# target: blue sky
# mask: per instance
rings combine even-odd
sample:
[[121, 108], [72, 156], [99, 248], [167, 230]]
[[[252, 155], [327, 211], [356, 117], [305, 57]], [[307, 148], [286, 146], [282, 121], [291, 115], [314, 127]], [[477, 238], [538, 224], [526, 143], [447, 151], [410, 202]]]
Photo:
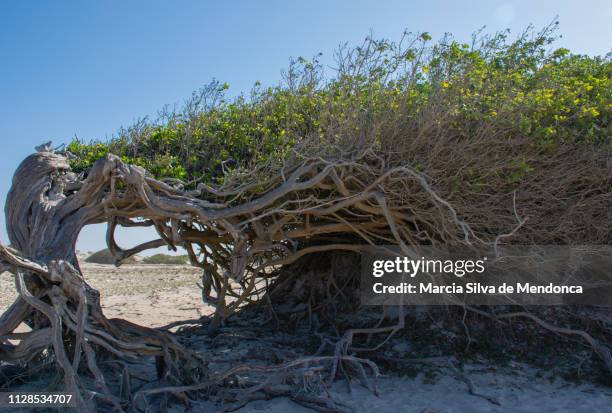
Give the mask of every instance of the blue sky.
[[[0, 201], [3, 205], [13, 172], [19, 163], [38, 144], [51, 139], [57, 144], [67, 142], [74, 136], [85, 139], [110, 137], [120, 126], [127, 126], [140, 117], [154, 114], [166, 104], [180, 104], [194, 90], [215, 78], [228, 83], [235, 94], [248, 90], [257, 79], [264, 84], [276, 84], [290, 57], [312, 56], [321, 51], [325, 59], [330, 59], [335, 47], [342, 42], [358, 43], [372, 30], [375, 36], [397, 39], [405, 28], [415, 32], [428, 31], [436, 38], [448, 31], [466, 41], [472, 32], [486, 25], [489, 32], [509, 28], [516, 33], [531, 23], [540, 28], [559, 15], [561, 39], [558, 44], [579, 53], [604, 55], [612, 48], [612, 2], [603, 0], [563, 1], [558, 0], [524, 1], [361, 1], [186, 1], [34, 1], [0, 0], [0, 137], [2, 144], [0, 168]], [[89, 228], [82, 234], [78, 247], [84, 251], [103, 248], [102, 228]], [[141, 232], [123, 236], [124, 242], [129, 243], [147, 236]], [[4, 223], [1, 219], [0, 238], [6, 243]]]

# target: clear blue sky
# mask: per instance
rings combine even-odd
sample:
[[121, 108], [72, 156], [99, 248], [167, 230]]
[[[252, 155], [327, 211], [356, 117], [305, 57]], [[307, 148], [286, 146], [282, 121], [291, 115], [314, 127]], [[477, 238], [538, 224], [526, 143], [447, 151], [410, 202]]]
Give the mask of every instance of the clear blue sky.
[[[531, 23], [541, 28], [558, 14], [563, 38], [559, 43], [575, 52], [604, 55], [612, 48], [612, 2], [604, 0], [476, 1], [383, 1], [311, 1], [134, 1], [34, 1], [0, 0], [0, 137], [2, 144], [0, 168], [0, 201], [3, 205], [13, 172], [18, 164], [38, 144], [51, 139], [57, 144], [69, 141], [74, 136], [85, 139], [108, 137], [122, 125], [128, 125], [140, 117], [154, 114], [166, 104], [180, 103], [194, 90], [215, 78], [229, 83], [234, 94], [248, 90], [257, 79], [264, 84], [276, 84], [290, 57], [313, 56], [320, 51], [328, 58], [340, 42], [359, 43], [372, 29], [376, 37], [399, 38], [404, 28], [414, 32], [427, 31], [437, 38], [447, 31], [466, 41], [472, 32], [485, 25], [490, 32], [509, 27], [516, 33]], [[85, 231], [78, 247], [90, 251], [104, 246], [100, 227]], [[125, 237], [126, 243], [142, 237], [143, 233]], [[6, 243], [3, 218], [0, 237]]]

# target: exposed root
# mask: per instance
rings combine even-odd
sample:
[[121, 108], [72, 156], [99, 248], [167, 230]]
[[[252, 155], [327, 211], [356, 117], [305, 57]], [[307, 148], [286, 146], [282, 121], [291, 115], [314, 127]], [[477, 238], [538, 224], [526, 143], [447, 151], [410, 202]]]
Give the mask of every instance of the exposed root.
[[328, 412], [332, 411], [343, 412], [349, 411], [347, 407], [334, 402], [329, 396], [321, 396], [320, 393], [326, 393], [327, 384], [325, 371], [340, 363], [345, 365], [347, 371], [352, 371], [365, 386], [375, 392], [375, 379], [381, 375], [377, 367], [372, 361], [349, 356], [329, 356], [327, 357], [303, 357], [280, 365], [270, 366], [239, 365], [217, 374], [211, 375], [206, 382], [189, 386], [183, 386], [163, 387], [139, 391], [134, 396], [135, 402], [156, 395], [167, 393], [174, 395], [206, 391], [219, 404], [224, 405], [221, 411], [227, 412], [236, 410], [250, 402], [259, 399], [286, 396], [297, 402], [317, 411]]
[[[101, 311], [98, 294], [80, 276], [79, 272], [66, 261], [52, 261], [46, 266], [37, 266], [4, 250], [3, 258], [9, 261], [26, 262], [29, 269], [36, 268], [36, 275], [49, 286], [44, 292], [35, 297], [26, 285], [23, 268], [16, 268], [16, 275], [19, 297], [14, 306], [23, 301], [29, 305], [31, 311], [38, 311], [47, 318], [47, 322], [39, 320], [43, 325], [29, 333], [20, 333], [18, 345], [4, 343], [2, 347], [3, 361], [29, 360], [41, 355], [51, 344], [54, 357], [64, 376], [64, 391], [73, 393], [80, 411], [93, 411], [94, 405], [86, 401], [93, 399], [109, 404], [118, 411], [123, 411], [121, 400], [112, 393], [97, 362], [97, 355], [109, 354], [122, 359], [135, 359], [141, 357], [154, 357], [161, 361], [162, 369], [159, 373], [159, 380], [170, 383], [195, 383], [206, 377], [206, 369], [203, 360], [194, 353], [182, 347], [171, 334], [135, 325], [123, 320], [105, 318]], [[94, 380], [95, 389], [90, 389], [78, 375], [84, 358], [84, 366]], [[19, 324], [23, 319], [7, 317], [2, 326]], [[13, 312], [22, 317], [26, 312]]]
[[498, 314], [497, 318], [501, 319], [516, 318], [528, 318], [535, 322], [542, 327], [552, 332], [564, 335], [577, 335], [586, 341], [600, 358], [603, 360], [608, 371], [612, 374], [612, 357], [610, 349], [606, 346], [598, 341], [585, 331], [567, 328], [557, 327], [542, 319], [528, 312], [512, 312], [514, 313]]
[[[84, 225], [108, 222], [107, 243], [118, 265], [130, 255], [162, 245], [186, 248], [192, 264], [202, 269], [202, 299], [216, 308], [210, 330], [220, 327], [228, 317], [265, 296], [271, 316], [279, 321], [278, 297], [287, 304], [293, 297], [300, 306], [286, 305], [298, 317], [306, 315], [313, 327], [319, 315], [333, 319], [337, 301], [348, 307], [355, 304], [356, 273], [344, 270], [342, 262], [317, 277], [311, 266], [347, 252], [358, 252], [370, 245], [393, 244], [409, 255], [410, 245], [485, 245], [496, 249], [498, 243], [518, 236], [527, 226], [517, 211], [517, 196], [514, 192], [512, 210], [492, 226], [473, 209], [452, 203], [418, 170], [405, 164], [397, 165], [367, 149], [346, 159], [326, 159], [300, 156], [259, 182], [240, 182], [230, 179], [220, 189], [201, 184], [191, 191], [149, 177], [142, 168], [126, 164], [113, 154], [99, 159], [84, 177], [72, 174], [65, 155], [44, 151], [31, 155], [18, 167], [7, 200], [7, 228], [12, 246], [0, 248], [0, 269], [15, 273], [20, 296], [0, 320], [0, 331], [3, 340], [0, 355], [4, 361], [29, 361], [49, 350], [63, 375], [65, 390], [77, 393], [80, 409], [92, 409], [92, 397], [119, 410], [129, 405], [130, 383], [124, 377], [119, 394], [113, 393], [97, 362], [103, 356], [125, 359], [154, 356], [159, 374], [159, 387], [138, 391], [134, 399], [146, 401], [148, 396], [170, 393], [188, 402], [187, 392], [208, 390], [223, 383], [227, 398], [238, 404], [245, 401], [230, 389], [238, 385], [229, 378], [243, 370], [229, 370], [226, 375], [208, 378], [202, 359], [182, 347], [170, 333], [141, 327], [120, 319], [106, 319], [101, 310], [98, 293], [84, 281], [75, 254], [75, 242]], [[377, 377], [378, 371], [372, 363], [350, 356], [351, 352], [377, 350], [405, 326], [401, 307], [397, 325], [339, 331], [334, 356], [298, 360], [292, 364], [246, 371], [297, 381], [291, 370], [298, 368], [303, 385], [308, 374], [319, 375], [323, 371], [312, 363], [324, 364], [329, 370], [328, 381], [340, 374], [355, 375], [367, 382], [367, 368]], [[159, 238], [125, 250], [116, 243], [114, 234], [117, 227], [150, 226], [156, 228]], [[578, 335], [590, 343], [612, 372], [609, 349], [585, 332], [555, 327], [526, 312], [496, 317], [524, 316], [557, 333]], [[373, 346], [353, 347], [354, 335], [383, 336], [382, 340]], [[252, 395], [284, 392], [264, 380], [252, 385]], [[30, 325], [34, 331], [19, 335], [19, 345], [7, 342], [22, 321]], [[293, 391], [289, 393], [308, 405], [326, 405], [326, 401]], [[298, 268], [296, 277], [282, 276], [281, 269]], [[90, 390], [82, 373], [94, 381], [95, 390]], [[595, 209], [600, 208], [604, 195], [597, 198]], [[530, 215], [530, 225], [543, 225]], [[477, 225], [472, 225], [465, 217], [472, 216]], [[311, 268], [299, 266], [310, 261]]]

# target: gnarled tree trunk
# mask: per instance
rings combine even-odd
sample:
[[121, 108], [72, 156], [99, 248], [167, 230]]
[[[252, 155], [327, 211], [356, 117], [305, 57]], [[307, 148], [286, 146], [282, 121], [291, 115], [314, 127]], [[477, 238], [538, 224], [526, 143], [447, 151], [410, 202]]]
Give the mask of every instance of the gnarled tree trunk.
[[[162, 391], [182, 392], [207, 387], [205, 363], [198, 356], [179, 345], [171, 334], [143, 327], [118, 319], [107, 319], [101, 311], [98, 292], [85, 283], [76, 259], [75, 242], [84, 225], [108, 222], [107, 244], [117, 263], [135, 253], [162, 245], [186, 247], [192, 264], [202, 269], [202, 299], [217, 308], [211, 326], [215, 326], [246, 303], [256, 301], [269, 290], [271, 281], [278, 278], [280, 268], [295, 263], [306, 255], [347, 251], [358, 252], [368, 245], [393, 244], [410, 255], [408, 246], [423, 243], [430, 245], [484, 243], [495, 245], [502, 238], [512, 236], [525, 224], [514, 211], [517, 223], [510, 233], [483, 239], [488, 233], [476, 233], [462, 218], [454, 207], [434, 190], [423, 175], [408, 166], [389, 166], [383, 159], [368, 152], [351, 161], [305, 158], [265, 178], [265, 182], [240, 183], [216, 189], [201, 183], [195, 190], [186, 190], [146, 176], [144, 169], [123, 163], [117, 156], [109, 155], [97, 161], [84, 177], [73, 174], [65, 155], [44, 150], [27, 157], [16, 171], [6, 205], [7, 225], [11, 247], [0, 246], [0, 269], [15, 273], [19, 297], [0, 319], [0, 359], [7, 361], [28, 361], [37, 356], [53, 357], [64, 374], [65, 390], [76, 393], [81, 410], [94, 408], [88, 401], [95, 397], [121, 411], [128, 403], [111, 391], [95, 359], [103, 352], [117, 358], [156, 357]], [[160, 237], [127, 250], [121, 249], [114, 240], [116, 226], [154, 226]], [[392, 334], [404, 327], [401, 315], [397, 326], [349, 330], [338, 344], [332, 371], [337, 371], [338, 360], [345, 357], [355, 334]], [[577, 334], [588, 341], [612, 372], [612, 360], [609, 349], [582, 331], [563, 329], [564, 334]], [[12, 333], [22, 321], [32, 326], [32, 332], [19, 335]], [[83, 378], [86, 373], [93, 378], [95, 389], [90, 389]], [[283, 300], [287, 298], [282, 282], [276, 291]], [[12, 337], [21, 340], [17, 346], [8, 342]], [[350, 274], [346, 274], [347, 285], [353, 281]], [[552, 330], [550, 324], [539, 324]]]
[[[0, 349], [0, 356], [3, 360], [22, 361], [30, 360], [51, 346], [56, 360], [64, 374], [65, 390], [75, 394], [80, 409], [92, 410], [92, 405], [84, 401], [94, 395], [121, 410], [121, 401], [111, 393], [96, 362], [96, 355], [101, 351], [123, 358], [142, 356], [157, 356], [161, 378], [177, 383], [192, 383], [203, 378], [204, 363], [194, 355], [182, 348], [170, 334], [146, 328], [118, 319], [107, 319], [101, 310], [98, 292], [86, 283], [81, 274], [75, 252], [77, 236], [85, 225], [107, 221], [113, 205], [115, 190], [116, 179], [132, 172], [142, 177], [142, 171], [126, 166], [115, 156], [104, 157], [95, 164], [84, 180], [71, 173], [66, 157], [50, 152], [39, 152], [27, 157], [16, 171], [5, 207], [10, 247], [2, 247], [3, 270], [9, 269], [15, 274], [19, 296], [2, 318], [0, 324], [0, 334], [6, 338], [22, 322], [29, 324], [33, 332], [19, 335], [20, 342], [17, 346], [5, 342]], [[87, 389], [77, 374], [82, 361], [95, 379], [95, 389]], [[161, 245], [162, 241], [154, 241], [155, 246]]]

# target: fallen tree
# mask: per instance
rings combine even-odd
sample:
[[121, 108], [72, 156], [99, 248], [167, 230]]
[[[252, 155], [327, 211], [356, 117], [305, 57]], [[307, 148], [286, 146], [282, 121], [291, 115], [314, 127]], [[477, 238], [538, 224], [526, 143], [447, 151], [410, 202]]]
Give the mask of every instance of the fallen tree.
[[[108, 222], [107, 243], [117, 263], [145, 249], [164, 245], [185, 247], [193, 264], [203, 269], [203, 298], [217, 309], [211, 327], [216, 326], [246, 303], [254, 302], [264, 295], [281, 268], [297, 262], [308, 255], [342, 251], [358, 252], [368, 244], [412, 245], [420, 239], [435, 243], [460, 243], [485, 242], [458, 214], [456, 210], [436, 193], [422, 175], [407, 167], [387, 168], [376, 156], [351, 162], [334, 162], [313, 158], [286, 170], [273, 181], [261, 197], [249, 196], [249, 189], [224, 193], [202, 186], [194, 191], [184, 191], [147, 176], [141, 168], [125, 164], [115, 156], [107, 156], [98, 161], [84, 178], [72, 174], [65, 156], [45, 151], [30, 155], [17, 170], [7, 201], [8, 230], [12, 247], [2, 247], [3, 268], [15, 273], [20, 296], [3, 316], [1, 327], [3, 338], [20, 338], [19, 345], [4, 344], [1, 351], [3, 360], [29, 360], [39, 355], [51, 345], [55, 359], [64, 374], [65, 388], [77, 394], [88, 391], [80, 385], [77, 373], [83, 358], [98, 387], [98, 397], [119, 407], [121, 402], [106, 389], [104, 377], [96, 364], [96, 354], [100, 349], [118, 357], [157, 356], [160, 376], [174, 384], [197, 383], [205, 378], [205, 365], [199, 357], [176, 343], [171, 334], [104, 317], [100, 307], [99, 294], [84, 281], [75, 257], [75, 243], [80, 230], [87, 224]], [[119, 226], [154, 226], [161, 237], [127, 250], [121, 249], [114, 240], [114, 230]], [[350, 331], [339, 345], [336, 356], [340, 359], [346, 355], [355, 334], [389, 333], [402, 328], [400, 316], [400, 325]], [[587, 339], [611, 368], [609, 350], [587, 334]], [[32, 332], [14, 336], [10, 333], [24, 320], [33, 328]], [[404, 205], [425, 205], [421, 213], [414, 215], [405, 213]], [[315, 283], [317, 278], [305, 268], [297, 277], [311, 277]], [[401, 196], [405, 204], [392, 203], [393, 196]]]
[[[25, 159], [15, 173], [6, 204], [7, 229], [11, 245], [0, 250], [2, 268], [15, 274], [19, 297], [0, 319], [2, 361], [26, 362], [42, 358], [56, 363], [63, 375], [65, 390], [77, 394], [80, 409], [93, 409], [92, 398], [121, 411], [133, 401], [112, 391], [97, 361], [101, 356], [119, 358], [155, 357], [160, 388], [143, 391], [140, 395], [170, 392], [176, 395], [206, 388], [226, 375], [208, 377], [205, 359], [180, 345], [170, 333], [103, 316], [98, 293], [86, 283], [76, 258], [75, 243], [83, 226], [107, 222], [107, 245], [117, 264], [144, 250], [164, 246], [186, 248], [192, 265], [202, 268], [202, 299], [216, 308], [208, 327], [212, 332], [245, 306], [262, 303], [289, 313], [313, 313], [329, 305], [350, 304], [358, 285], [355, 272], [334, 273], [334, 268], [347, 268], [340, 253], [357, 253], [370, 245], [394, 245], [406, 251], [411, 245], [458, 245], [494, 248], [500, 243], [610, 243], [612, 171], [609, 167], [609, 141], [560, 140], [553, 145], [535, 140], [497, 120], [488, 112], [475, 120], [459, 110], [472, 98], [454, 102], [443, 83], [452, 80], [461, 94], [474, 85], [473, 73], [449, 70], [450, 77], [435, 80], [437, 91], [428, 96], [427, 103], [417, 109], [407, 97], [428, 85], [417, 77], [394, 77], [373, 71], [390, 50], [396, 60], [383, 64], [398, 68], [407, 51], [372, 41], [346, 60], [340, 77], [352, 75], [350, 83], [332, 84], [318, 111], [317, 123], [329, 122], [319, 135], [312, 124], [292, 131], [296, 141], [278, 147], [279, 156], [262, 157], [271, 148], [241, 148], [246, 151], [231, 171], [223, 163], [217, 181], [197, 179], [188, 182], [182, 174], [159, 168], [151, 174], [137, 164], [157, 163], [156, 153], [149, 146], [165, 139], [151, 126], [113, 154], [105, 153], [92, 160], [80, 153], [78, 144], [56, 152], [47, 144]], [[333, 346], [333, 357], [318, 360], [330, 364], [332, 379], [340, 371], [357, 371], [363, 377], [366, 361], [353, 358], [350, 353], [379, 347], [405, 326], [401, 307], [394, 324], [344, 330]], [[608, 347], [585, 331], [559, 327], [523, 311], [500, 315], [481, 308], [465, 309], [499, 321], [514, 317], [531, 320], [556, 333], [577, 335], [587, 342], [612, 372], [612, 361]], [[154, 227], [160, 237], [125, 250], [115, 241], [115, 230], [119, 227]], [[190, 105], [187, 113], [167, 124], [169, 132], [192, 130], [183, 137], [192, 139], [202, 117]], [[204, 157], [188, 145], [181, 147], [181, 163], [195, 168]], [[363, 349], [352, 345], [356, 335], [381, 337], [378, 343]], [[348, 112], [336, 113], [335, 93], [350, 102]], [[321, 91], [303, 85], [294, 86], [311, 98]], [[33, 329], [28, 333], [13, 333], [22, 321]], [[212, 107], [209, 116], [217, 116], [219, 108]], [[387, 109], [378, 107], [384, 102], [392, 103]], [[529, 51], [536, 40], [523, 46]]]

